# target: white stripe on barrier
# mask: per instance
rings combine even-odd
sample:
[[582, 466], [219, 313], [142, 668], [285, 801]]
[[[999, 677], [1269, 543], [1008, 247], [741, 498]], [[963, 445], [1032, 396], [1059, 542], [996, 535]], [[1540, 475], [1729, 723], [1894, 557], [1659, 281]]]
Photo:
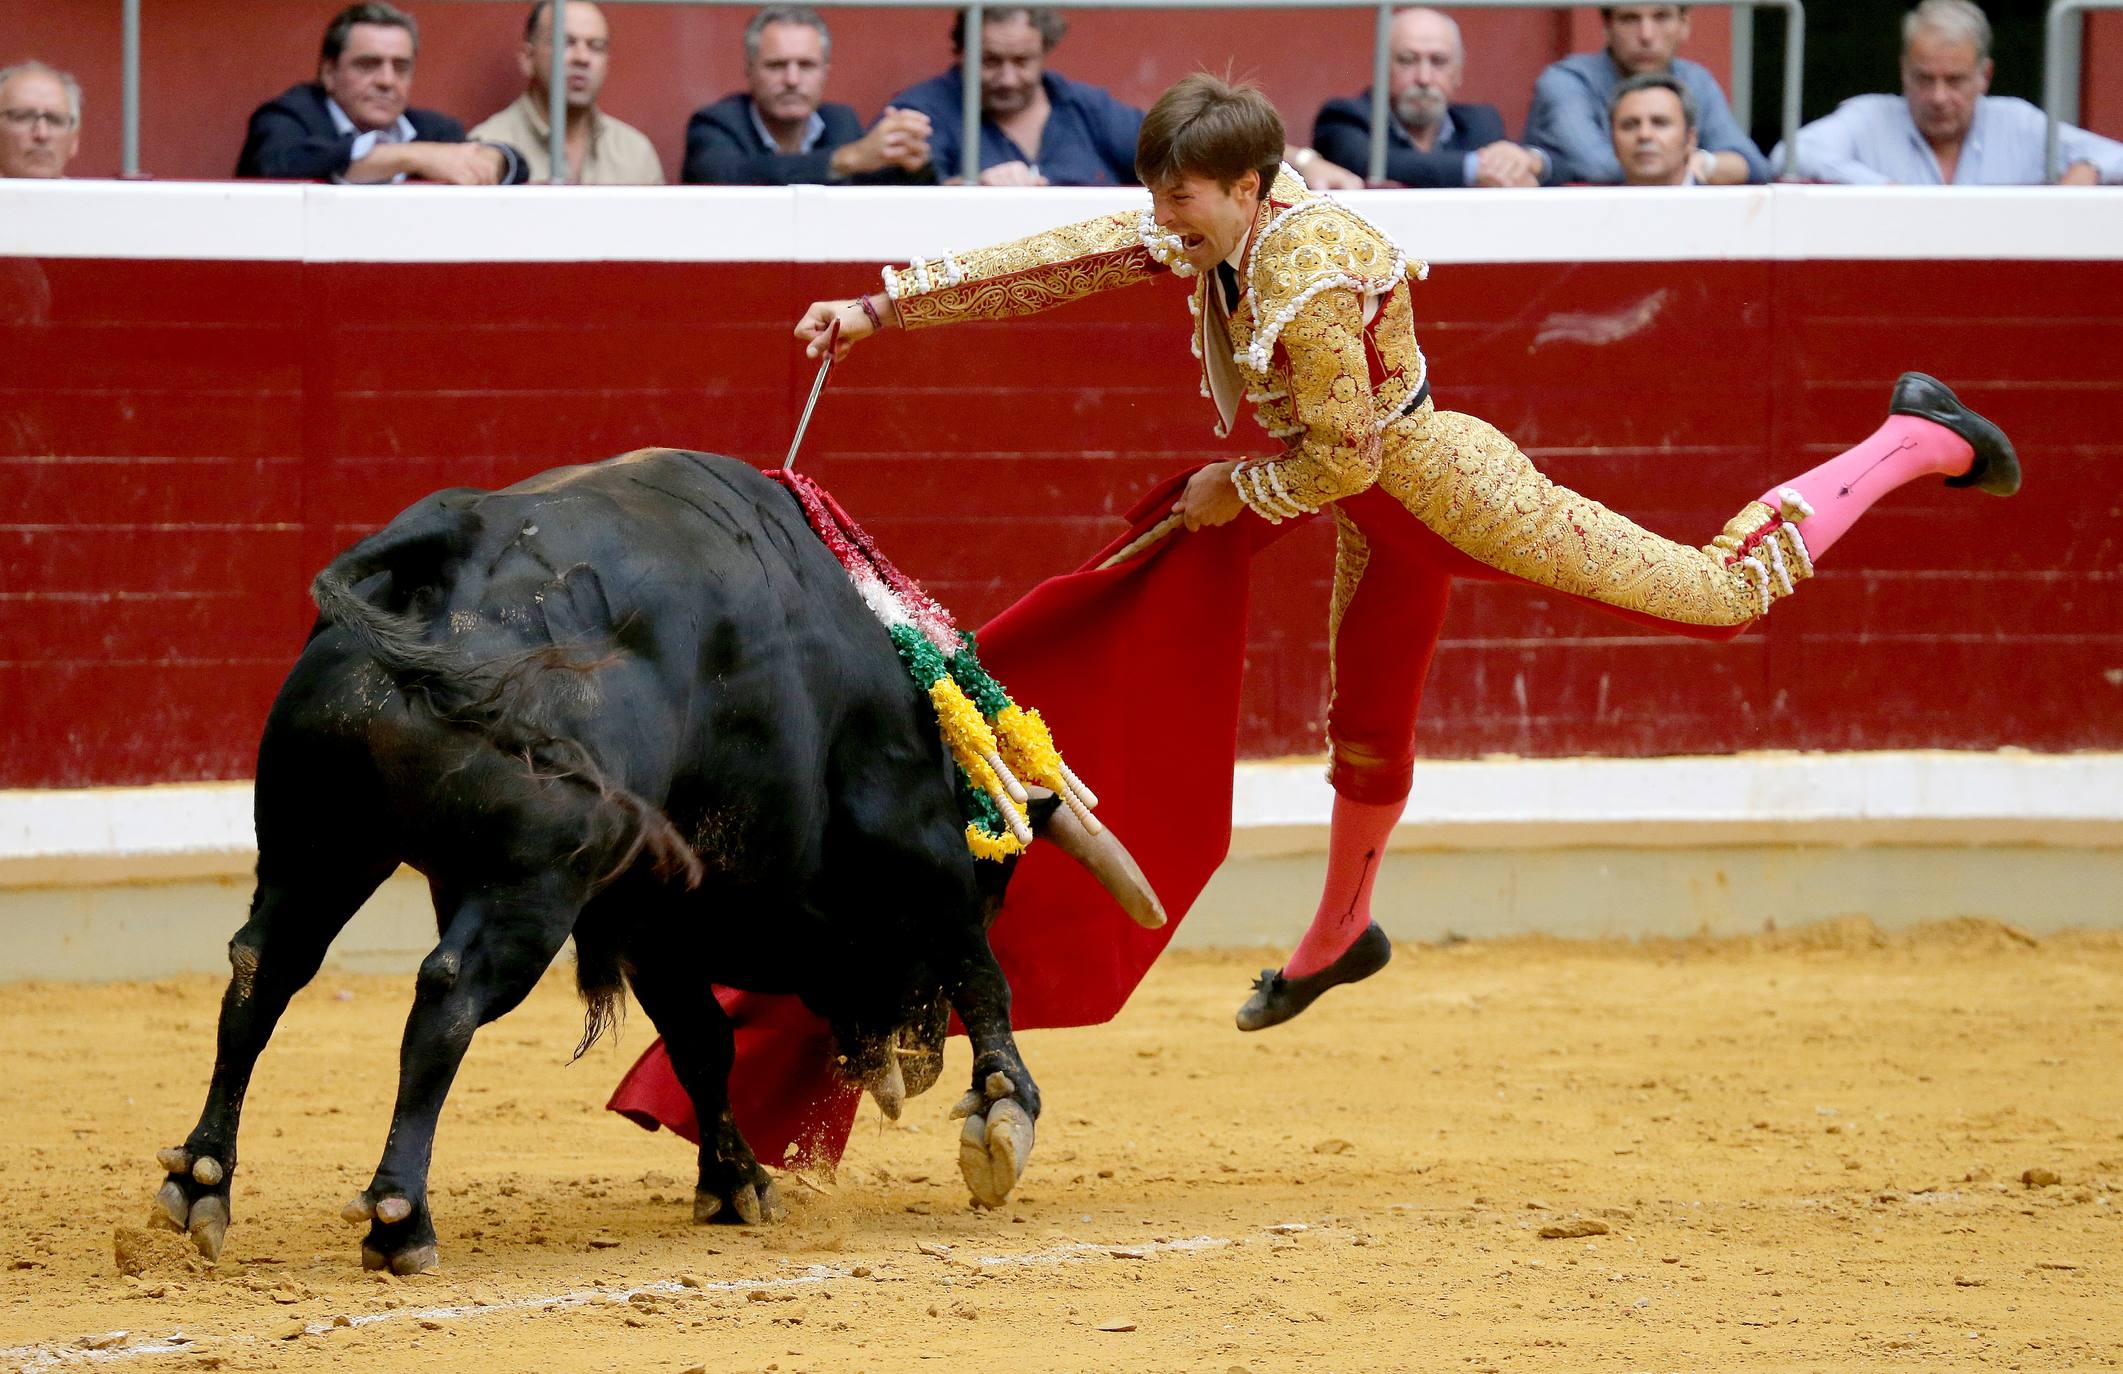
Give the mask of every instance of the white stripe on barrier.
[[[1108, 211], [1139, 209], [1146, 201], [1140, 188], [1007, 190], [996, 188], [794, 188], [368, 187], [251, 183], [144, 183], [0, 179], [0, 257], [331, 262], [609, 261], [879, 263], [981, 246]], [[2123, 260], [2123, 189], [1792, 187], [1351, 192], [1348, 199], [1410, 252], [1436, 264], [1741, 260]]]
[[[1880, 751], [1836, 754], [1775, 754], [1643, 759], [1588, 758], [1418, 762], [1410, 805], [1392, 842], [1396, 848], [1447, 850], [1544, 849], [1592, 845], [1649, 848], [1772, 843], [2123, 846], [2123, 754], [2042, 755], [2020, 752]], [[248, 782], [153, 787], [0, 792], [0, 887], [79, 886], [244, 874], [256, 859]], [[1234, 857], [1310, 852], [1320, 849], [1333, 801], [1320, 762], [1239, 763], [1234, 776]]]

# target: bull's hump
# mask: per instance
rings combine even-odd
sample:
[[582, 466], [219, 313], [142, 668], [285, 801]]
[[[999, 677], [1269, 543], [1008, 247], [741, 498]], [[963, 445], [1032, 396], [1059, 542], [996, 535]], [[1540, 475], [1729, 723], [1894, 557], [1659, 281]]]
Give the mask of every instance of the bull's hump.
[[674, 459], [684, 456], [684, 451], [665, 447], [650, 447], [635, 450], [598, 463], [569, 465], [545, 471], [505, 488], [507, 494], [547, 493], [581, 483], [609, 470]]

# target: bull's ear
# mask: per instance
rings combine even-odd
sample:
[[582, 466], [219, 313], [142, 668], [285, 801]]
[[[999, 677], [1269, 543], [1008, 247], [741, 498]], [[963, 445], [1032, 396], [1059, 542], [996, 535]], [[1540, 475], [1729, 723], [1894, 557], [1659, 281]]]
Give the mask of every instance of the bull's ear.
[[[1031, 803], [1034, 831], [1079, 862], [1113, 897], [1138, 925], [1151, 929], [1162, 927], [1168, 919], [1164, 908], [1139, 866], [1108, 825], [1094, 836], [1070, 808], [1057, 805], [1055, 794], [1034, 786]], [[1039, 808], [1046, 806], [1043, 821]]]
[[600, 578], [594, 568], [585, 563], [576, 563], [546, 584], [539, 605], [545, 618], [549, 634], [555, 644], [570, 644], [604, 639], [613, 628], [614, 616]]

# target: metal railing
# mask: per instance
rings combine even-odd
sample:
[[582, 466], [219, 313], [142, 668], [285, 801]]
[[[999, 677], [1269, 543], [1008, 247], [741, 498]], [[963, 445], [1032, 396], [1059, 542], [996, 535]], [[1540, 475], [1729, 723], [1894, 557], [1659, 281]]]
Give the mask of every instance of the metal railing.
[[2081, 73], [2083, 19], [2086, 12], [2098, 10], [2123, 10], [2123, 0], [2053, 0], [2046, 15], [2043, 57], [2043, 106], [2046, 116], [2044, 172], [2046, 182], [2055, 183], [2064, 169], [2060, 166], [2060, 123], [2075, 122]]
[[[1331, 9], [1376, 8], [1368, 181], [1385, 180], [1392, 20], [1401, 3], [1369, 3], [1365, 0], [1044, 0], [1051, 7], [1145, 10], [1198, 9]], [[1781, 123], [1787, 158], [1796, 150], [1803, 74], [1805, 18], [1802, 0], [1697, 0], [1704, 5], [1738, 10], [1775, 9], [1787, 15]], [[565, 147], [565, 0], [553, 0], [548, 110], [551, 183], [564, 185], [568, 166]], [[124, 0], [124, 176], [139, 176], [139, 0]], [[977, 181], [980, 169], [980, 66], [977, 46], [970, 61], [961, 56], [963, 129], [961, 175], [969, 183]], [[1553, 0], [1449, 0], [1450, 9], [1528, 8], [1557, 10], [1585, 7], [1558, 4]], [[934, 8], [934, 0], [810, 0], [817, 8]], [[763, 0], [601, 0], [605, 3], [701, 5], [755, 7]], [[2054, 0], [2050, 31], [2055, 34], [2059, 10], [2123, 7], [2123, 0]], [[965, 7], [965, 33], [977, 44], [987, 6], [976, 3]], [[2055, 138], [2052, 116], [2052, 158]]]

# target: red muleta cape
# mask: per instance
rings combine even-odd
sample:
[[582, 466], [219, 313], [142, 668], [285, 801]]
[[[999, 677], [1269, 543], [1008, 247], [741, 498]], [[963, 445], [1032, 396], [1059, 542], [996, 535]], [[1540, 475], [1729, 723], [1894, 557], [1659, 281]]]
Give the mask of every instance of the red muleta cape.
[[[1272, 526], [1248, 511], [1223, 527], [1169, 535], [1132, 560], [1102, 571], [1098, 565], [1169, 514], [1191, 470], [1158, 483], [1127, 515], [1131, 527], [1079, 569], [1040, 584], [979, 631], [981, 661], [1017, 700], [1040, 711], [1073, 768], [1101, 798], [1097, 813], [1130, 849], [1166, 908], [1169, 923], [1155, 932], [1134, 925], [1089, 874], [1050, 846], [1034, 845], [1023, 855], [990, 938], [1013, 995], [1013, 1024], [1018, 1030], [1099, 1024], [1117, 1015], [1227, 852], [1250, 563], [1255, 553], [1295, 525]], [[733, 1116], [758, 1157], [769, 1164], [800, 1157], [838, 1163], [860, 1099], [860, 1090], [837, 1075], [831, 1032], [794, 997], [718, 989], [714, 992], [735, 1025], [736, 1056], [730, 1079]], [[625, 1075], [607, 1106], [651, 1130], [663, 1126], [697, 1143], [699, 1123], [659, 1038]]]

